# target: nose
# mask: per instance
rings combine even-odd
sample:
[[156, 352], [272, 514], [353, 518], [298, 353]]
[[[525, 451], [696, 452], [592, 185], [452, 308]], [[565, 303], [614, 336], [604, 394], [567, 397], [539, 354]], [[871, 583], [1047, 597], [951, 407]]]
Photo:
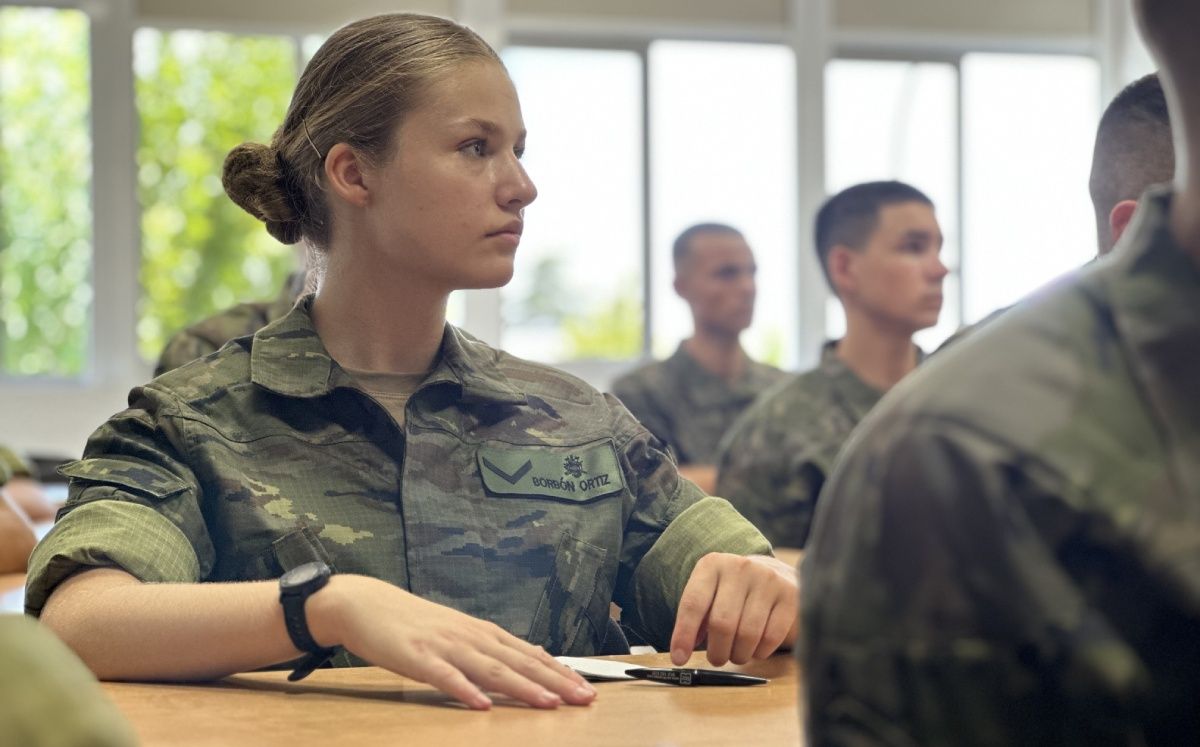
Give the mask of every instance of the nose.
[[536, 187], [520, 161], [513, 155], [508, 158], [498, 181], [497, 190], [497, 201], [501, 207], [510, 209], [514, 208], [518, 209], [523, 208], [531, 203], [536, 199], [538, 192]]
[[937, 281], [943, 280], [950, 272], [950, 271], [939, 255], [934, 255], [930, 274], [932, 278]]

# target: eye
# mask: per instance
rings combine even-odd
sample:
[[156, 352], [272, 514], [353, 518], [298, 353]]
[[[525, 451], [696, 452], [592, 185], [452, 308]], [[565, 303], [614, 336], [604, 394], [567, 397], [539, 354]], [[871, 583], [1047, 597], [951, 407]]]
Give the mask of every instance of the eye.
[[479, 157], [483, 157], [487, 155], [488, 151], [486, 140], [480, 139], [475, 139], [464, 144], [460, 147], [460, 151], [468, 155]]

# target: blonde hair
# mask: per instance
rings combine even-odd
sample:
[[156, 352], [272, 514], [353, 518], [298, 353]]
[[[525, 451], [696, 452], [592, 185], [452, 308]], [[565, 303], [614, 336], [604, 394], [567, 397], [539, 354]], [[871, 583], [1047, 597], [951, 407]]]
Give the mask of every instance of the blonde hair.
[[359, 157], [372, 164], [385, 163], [392, 149], [394, 132], [424, 89], [465, 61], [480, 60], [502, 63], [493, 49], [473, 31], [451, 21], [433, 16], [398, 13], [375, 16], [348, 24], [329, 37], [309, 62], [298, 82], [283, 124], [276, 130], [269, 145], [251, 142], [234, 147], [224, 162], [222, 182], [226, 192], [235, 203], [264, 223], [271, 236], [288, 245], [304, 239], [313, 247], [326, 248], [331, 234], [330, 212], [323, 189], [324, 158], [336, 143], [348, 143]]

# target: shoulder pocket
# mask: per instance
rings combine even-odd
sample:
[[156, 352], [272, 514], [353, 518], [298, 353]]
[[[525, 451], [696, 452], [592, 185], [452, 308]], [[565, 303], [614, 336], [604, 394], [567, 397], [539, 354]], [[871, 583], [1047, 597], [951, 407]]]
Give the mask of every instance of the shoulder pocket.
[[91, 484], [112, 486], [152, 500], [161, 501], [186, 491], [189, 484], [164, 468], [151, 463], [138, 460], [97, 457], [74, 461], [62, 466], [58, 470], [59, 474], [69, 478], [73, 484], [82, 482], [81, 488]]
[[487, 491], [496, 495], [513, 496], [548, 497], [577, 502], [587, 501], [622, 491], [625, 486], [623, 475], [612, 441], [606, 440], [573, 447], [549, 446], [481, 446], [478, 451], [478, 467]]

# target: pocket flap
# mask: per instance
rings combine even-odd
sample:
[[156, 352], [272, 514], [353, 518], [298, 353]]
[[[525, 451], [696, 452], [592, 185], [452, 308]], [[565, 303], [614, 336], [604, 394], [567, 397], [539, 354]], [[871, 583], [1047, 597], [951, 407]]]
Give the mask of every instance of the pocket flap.
[[580, 502], [619, 492], [624, 489], [623, 475], [612, 441], [604, 441], [575, 447], [519, 446], [481, 446], [478, 452], [478, 465], [485, 486], [492, 494], [537, 497], [548, 497]]
[[140, 460], [97, 457], [74, 461], [58, 467], [58, 472], [63, 476], [84, 482], [114, 486], [153, 500], [163, 500], [188, 490], [189, 484], [163, 467]]

